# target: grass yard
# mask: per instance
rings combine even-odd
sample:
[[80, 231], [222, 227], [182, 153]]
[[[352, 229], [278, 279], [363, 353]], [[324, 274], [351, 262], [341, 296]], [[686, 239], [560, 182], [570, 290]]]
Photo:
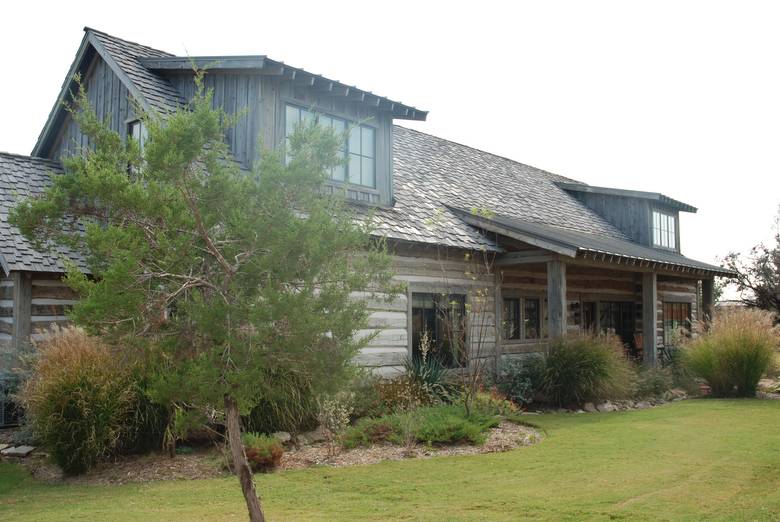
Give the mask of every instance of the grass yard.
[[[734, 400], [691, 400], [643, 411], [585, 415], [559, 414], [531, 418], [548, 433], [542, 444], [506, 453], [395, 462], [351, 468], [321, 468], [258, 476], [258, 487], [265, 497], [266, 512], [271, 520], [422, 519], [436, 520], [599, 519], [780, 520], [780, 401]], [[0, 520], [244, 520], [246, 511], [235, 479], [217, 479], [116, 486], [56, 486], [37, 483], [15, 466], [0, 463]]]

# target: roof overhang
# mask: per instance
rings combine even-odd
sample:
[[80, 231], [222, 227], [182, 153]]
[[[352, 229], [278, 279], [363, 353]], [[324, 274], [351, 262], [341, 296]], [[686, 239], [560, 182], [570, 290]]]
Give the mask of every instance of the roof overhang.
[[[654, 271], [713, 277], [735, 277], [734, 272], [728, 269], [690, 259], [680, 254], [660, 251], [628, 241], [614, 238], [608, 238], [500, 216], [488, 216], [448, 206], [460, 219], [472, 226], [516, 240], [552, 253], [558, 258], [567, 259], [576, 259], [584, 263], [607, 264], [618, 267], [640, 271]], [[510, 264], [530, 262], [544, 262], [547, 257], [529, 252], [525, 253], [509, 252], [495, 259], [498, 264]]]
[[63, 83], [59, 94], [35, 145], [30, 155], [34, 157], [47, 157], [48, 148], [56, 138], [60, 124], [67, 113], [66, 105], [70, 101], [77, 90], [76, 75], [85, 73], [95, 52], [99, 55], [124, 85], [137, 103], [146, 111], [150, 111], [149, 104], [140, 91], [106, 49], [90, 28], [85, 28], [85, 33], [76, 55]]
[[580, 183], [560, 182], [556, 182], [557, 186], [566, 191], [597, 194], [640, 199], [654, 201], [665, 206], [673, 208], [679, 211], [697, 213], [697, 208], [691, 205], [669, 197], [661, 193], [620, 189], [614, 188], [593, 186]]
[[395, 119], [425, 121], [427, 112], [397, 101], [392, 100], [341, 82], [288, 65], [283, 62], [273, 60], [264, 55], [253, 56], [212, 56], [190, 57], [153, 57], [140, 59], [141, 65], [153, 71], [167, 73], [185, 72], [192, 73], [193, 68], [238, 73], [254, 73], [276, 77], [284, 81], [290, 81], [300, 86], [309, 88], [321, 94], [340, 98], [353, 103], [364, 104], [390, 114]]

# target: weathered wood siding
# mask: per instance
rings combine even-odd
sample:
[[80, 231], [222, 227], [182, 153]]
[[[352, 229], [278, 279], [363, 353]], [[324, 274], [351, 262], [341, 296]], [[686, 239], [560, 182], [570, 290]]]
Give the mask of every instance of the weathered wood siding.
[[[82, 76], [82, 84], [86, 87], [89, 100], [99, 119], [105, 122], [109, 128], [119, 133], [122, 138], [126, 138], [129, 121], [137, 118], [134, 108], [132, 98], [126, 88], [104, 60], [94, 52], [90, 61]], [[47, 157], [51, 159], [59, 159], [64, 156], [76, 154], [81, 150], [91, 146], [90, 140], [81, 130], [70, 114], [66, 114], [53, 145], [48, 151]]]
[[[226, 138], [236, 159], [248, 168], [257, 159], [261, 149], [259, 144], [266, 148], [277, 148], [283, 146], [285, 137], [285, 104], [290, 103], [375, 128], [376, 189], [352, 185], [348, 186], [348, 196], [352, 199], [387, 205], [392, 201], [392, 118], [385, 113], [367, 105], [317, 92], [308, 86], [295, 85], [293, 81], [250, 72], [226, 72], [214, 71], [206, 73], [204, 83], [207, 88], [213, 88], [214, 95], [213, 106], [223, 108], [228, 115], [243, 114], [235, 127], [229, 131]], [[191, 100], [195, 92], [193, 74], [186, 72], [169, 73], [168, 78], [186, 100]], [[332, 183], [334, 189], [340, 184]]]
[[[412, 352], [411, 311], [411, 297], [413, 293], [422, 292], [470, 293], [472, 289], [493, 287], [493, 275], [474, 276], [473, 264], [465, 260], [463, 253], [443, 251], [431, 248], [398, 246], [393, 257], [394, 281], [406, 283], [407, 293], [398, 296], [389, 303], [376, 299], [368, 299], [369, 307], [372, 311], [368, 330], [360, 332], [360, 336], [377, 335], [355, 359], [356, 364], [374, 369], [377, 374], [388, 375], [401, 371], [404, 358]], [[473, 299], [466, 302], [473, 312], [468, 314], [472, 354], [478, 353], [483, 357], [495, 357], [495, 307], [494, 296], [491, 291], [482, 302], [477, 303]], [[369, 294], [359, 294], [355, 297], [368, 298]]]
[[649, 201], [636, 198], [622, 197], [610, 195], [582, 192], [571, 192], [570, 194], [593, 210], [635, 241], [645, 245], [651, 245], [651, 207]]
[[[63, 282], [58, 274], [36, 273], [14, 273], [7, 277], [0, 278], [0, 369], [11, 364], [19, 348], [30, 341], [38, 341], [44, 338], [53, 325], [65, 326], [70, 323], [66, 315], [68, 310], [77, 301], [73, 291]], [[29, 334], [17, 339], [22, 323], [24, 332], [29, 330]], [[18, 299], [22, 294], [27, 306], [20, 306]]]

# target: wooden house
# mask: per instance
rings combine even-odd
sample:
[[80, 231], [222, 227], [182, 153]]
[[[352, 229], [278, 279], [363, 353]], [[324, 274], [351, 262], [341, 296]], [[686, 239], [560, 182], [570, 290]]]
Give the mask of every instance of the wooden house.
[[[389, 303], [368, 300], [372, 311], [369, 331], [380, 331], [355, 362], [389, 374], [416, 348], [423, 330], [441, 344], [436, 310], [443, 300], [465, 306], [474, 285], [487, 285], [490, 290], [480, 321], [489, 328], [490, 352], [498, 357], [540, 350], [549, 338], [580, 330], [611, 331], [652, 365], [660, 348], [669, 343], [672, 330], [710, 314], [714, 276], [730, 276], [728, 270], [682, 256], [679, 212], [695, 212], [696, 208], [661, 194], [592, 186], [395, 124], [401, 120], [426, 120], [425, 111], [263, 56], [179, 57], [88, 28], [31, 156], [0, 154], [0, 265], [3, 271], [0, 337], [5, 353], [11, 353], [55, 323], [64, 322], [74, 296], [60, 280], [65, 256], [87, 269], [82, 256], [63, 248], [38, 250], [7, 223], [8, 210], [21, 198], [41, 192], [53, 174], [61, 173], [60, 159], [91, 145], [62, 106], [74, 89], [73, 76], [80, 73], [97, 114], [122, 136], [143, 139], [144, 130], [134, 109], [163, 113], [181, 107], [194, 93], [192, 64], [209, 67], [205, 86], [215, 89], [213, 103], [231, 113], [246, 112], [226, 137], [235, 158], [246, 168], [257, 158], [260, 147], [282, 147], [296, 122], [314, 119], [337, 130], [351, 128], [345, 148], [345, 167], [333, 169], [329, 187], [344, 188], [355, 205], [374, 208], [378, 234], [386, 237], [394, 252], [396, 279], [407, 282], [407, 293]], [[493, 257], [494, 271], [475, 278], [468, 265], [469, 252]]]

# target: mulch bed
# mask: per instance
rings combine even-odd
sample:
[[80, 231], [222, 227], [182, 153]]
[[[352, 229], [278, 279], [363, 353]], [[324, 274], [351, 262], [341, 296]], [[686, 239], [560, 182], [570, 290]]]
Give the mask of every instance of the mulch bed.
[[[99, 464], [84, 474], [74, 477], [63, 477], [61, 470], [49, 461], [48, 456], [44, 453], [37, 451], [27, 458], [18, 460], [36, 479], [51, 483], [104, 485], [109, 484], [141, 483], [160, 480], [192, 480], [219, 477], [229, 475], [224, 455], [217, 447], [199, 449], [190, 455], [178, 455], [172, 459], [163, 454], [153, 454], [121, 457], [109, 462]], [[542, 437], [538, 430], [502, 420], [499, 426], [490, 430], [485, 444], [481, 446], [463, 445], [429, 447], [417, 444], [409, 447], [393, 445], [388, 443], [340, 451], [335, 455], [329, 454], [327, 443], [318, 443], [295, 448], [288, 448], [283, 456], [279, 470], [301, 469], [316, 466], [329, 466], [338, 467], [371, 464], [389, 460], [399, 460], [411, 458], [428, 458], [440, 456], [469, 455], [507, 451], [539, 442]]]

